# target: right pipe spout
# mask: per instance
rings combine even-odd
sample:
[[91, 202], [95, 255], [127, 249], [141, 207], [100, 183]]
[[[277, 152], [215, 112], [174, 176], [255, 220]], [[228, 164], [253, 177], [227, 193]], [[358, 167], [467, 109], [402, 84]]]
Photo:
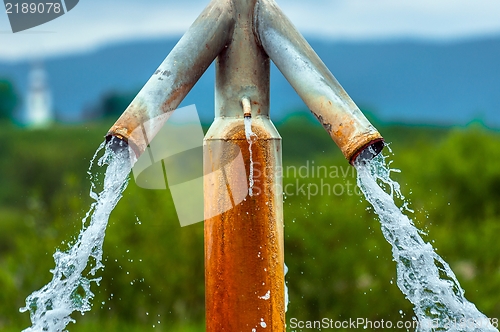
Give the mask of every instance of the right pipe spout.
[[358, 157], [368, 160], [374, 157], [382, 150], [384, 145], [382, 136], [367, 119], [307, 42], [273, 0], [259, 0], [255, 10], [254, 21], [255, 33], [262, 46], [271, 59], [296, 91], [308, 107], [321, 123], [338, 146], [348, 161], [353, 164]]

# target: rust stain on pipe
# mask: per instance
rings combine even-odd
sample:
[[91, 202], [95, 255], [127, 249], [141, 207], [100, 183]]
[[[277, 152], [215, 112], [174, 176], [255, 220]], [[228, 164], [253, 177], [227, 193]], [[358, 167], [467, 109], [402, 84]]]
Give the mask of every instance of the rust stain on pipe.
[[281, 145], [279, 134], [270, 135], [267, 128], [254, 123], [252, 127], [258, 138], [252, 145], [254, 168], [254, 194], [245, 198], [243, 202], [232, 202], [227, 195], [228, 188], [227, 183], [231, 183], [236, 188], [248, 188], [249, 152], [242, 119], [227, 122], [225, 127], [214, 128], [206, 134], [204, 163], [205, 173], [210, 174], [221, 167], [220, 162], [228, 166], [230, 156], [235, 154], [228, 151], [227, 144], [233, 144], [234, 151], [241, 151], [245, 162], [246, 174], [237, 169], [226, 167], [224, 174], [218, 181], [205, 181], [205, 212], [212, 216], [216, 207], [227, 204], [234, 204], [233, 208], [214, 217], [207, 217], [205, 221], [205, 276], [206, 298], [206, 332], [233, 331], [285, 331], [284, 296], [284, 275], [283, 226], [281, 180], [278, 170], [281, 166]]

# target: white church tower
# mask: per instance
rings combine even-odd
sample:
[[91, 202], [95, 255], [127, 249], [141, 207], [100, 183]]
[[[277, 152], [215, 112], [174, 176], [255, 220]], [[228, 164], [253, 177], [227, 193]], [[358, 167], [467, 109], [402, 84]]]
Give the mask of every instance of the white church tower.
[[26, 99], [25, 123], [28, 127], [39, 128], [48, 126], [53, 121], [52, 100], [49, 88], [47, 87], [46, 73], [41, 63], [34, 64], [29, 76], [29, 87]]

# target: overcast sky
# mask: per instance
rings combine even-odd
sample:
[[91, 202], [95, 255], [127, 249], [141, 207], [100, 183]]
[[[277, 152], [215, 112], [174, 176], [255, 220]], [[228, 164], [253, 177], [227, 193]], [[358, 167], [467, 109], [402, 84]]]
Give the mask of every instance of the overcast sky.
[[[338, 40], [364, 40], [406, 38], [449, 40], [481, 37], [491, 35], [500, 35], [500, 0], [307, 0], [278, 0], [277, 2], [302, 33], [308, 36], [318, 36]], [[177, 1], [171, 0], [80, 0], [79, 4], [70, 12], [55, 20], [24, 32], [12, 34], [6, 12], [0, 12], [0, 60], [17, 60], [93, 50], [101, 45], [135, 39], [179, 35], [185, 31], [208, 3], [208, 0]]]

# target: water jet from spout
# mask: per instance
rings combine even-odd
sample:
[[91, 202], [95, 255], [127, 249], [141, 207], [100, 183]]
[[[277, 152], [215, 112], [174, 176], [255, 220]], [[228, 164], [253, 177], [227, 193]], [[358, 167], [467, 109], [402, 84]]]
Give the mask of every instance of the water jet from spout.
[[349, 162], [353, 165], [360, 164], [364, 164], [368, 162], [377, 156], [383, 149], [385, 145], [383, 139], [378, 139], [373, 141], [372, 141], [367, 144], [360, 149], [356, 154], [355, 153]]

